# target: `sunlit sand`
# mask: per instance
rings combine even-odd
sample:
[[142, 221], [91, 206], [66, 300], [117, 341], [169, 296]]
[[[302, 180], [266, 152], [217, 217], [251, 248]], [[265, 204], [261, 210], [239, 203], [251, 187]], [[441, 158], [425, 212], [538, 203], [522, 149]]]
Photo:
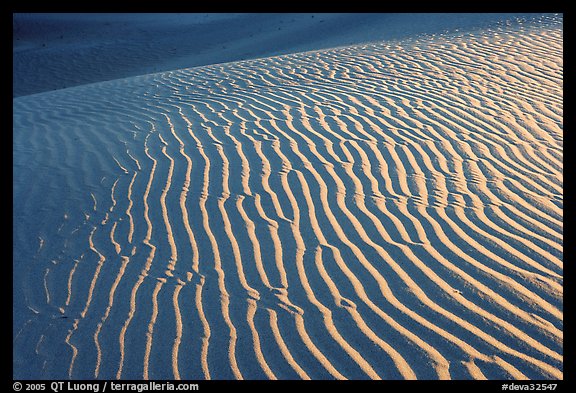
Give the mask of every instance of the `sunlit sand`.
[[467, 31], [437, 34], [166, 71], [20, 96], [13, 99], [14, 357], [14, 378], [87, 379], [563, 379], [563, 16], [544, 16]]

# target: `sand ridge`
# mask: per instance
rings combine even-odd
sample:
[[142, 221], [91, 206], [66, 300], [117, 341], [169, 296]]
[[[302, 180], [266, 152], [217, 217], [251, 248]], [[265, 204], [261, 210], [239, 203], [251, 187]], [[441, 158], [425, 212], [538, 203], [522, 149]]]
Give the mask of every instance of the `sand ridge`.
[[19, 303], [15, 303], [14, 378], [239, 379], [534, 379], [563, 377], [562, 16], [548, 16], [529, 23], [499, 26], [470, 33], [377, 43], [179, 70], [87, 85], [14, 99], [14, 263], [26, 266], [14, 278]]
[[527, 21], [537, 17], [541, 14], [489, 14], [435, 14], [434, 19], [425, 13], [171, 13], [29, 13], [14, 13], [13, 18], [13, 96], [15, 97], [102, 81], [211, 64], [223, 63], [384, 40], [390, 41], [425, 34], [433, 35], [465, 29], [472, 30], [498, 23], [515, 23], [517, 19]]

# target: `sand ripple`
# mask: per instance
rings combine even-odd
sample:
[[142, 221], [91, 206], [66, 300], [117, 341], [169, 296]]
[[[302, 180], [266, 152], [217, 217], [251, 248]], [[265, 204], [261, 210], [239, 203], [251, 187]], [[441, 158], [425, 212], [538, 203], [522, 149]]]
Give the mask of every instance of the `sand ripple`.
[[14, 378], [237, 379], [433, 379], [563, 378], [563, 182], [562, 17], [546, 17], [532, 23], [506, 25], [456, 36], [439, 36], [358, 46], [187, 69], [89, 85], [14, 99]]

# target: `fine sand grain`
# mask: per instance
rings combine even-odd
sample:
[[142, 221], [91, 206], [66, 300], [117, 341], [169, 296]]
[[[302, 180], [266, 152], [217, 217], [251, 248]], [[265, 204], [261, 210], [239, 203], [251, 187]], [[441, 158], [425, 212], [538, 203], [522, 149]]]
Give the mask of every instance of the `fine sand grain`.
[[506, 23], [472, 32], [421, 37], [162, 72], [19, 97], [13, 100], [14, 246], [14, 378], [81, 379], [561, 379], [563, 375], [563, 41], [562, 16], [546, 16], [523, 23]]

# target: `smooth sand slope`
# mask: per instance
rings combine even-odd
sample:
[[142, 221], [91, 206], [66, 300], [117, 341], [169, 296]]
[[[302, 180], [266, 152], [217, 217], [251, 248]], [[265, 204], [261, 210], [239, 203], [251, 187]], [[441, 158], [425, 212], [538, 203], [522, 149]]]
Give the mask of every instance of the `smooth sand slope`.
[[548, 16], [529, 23], [508, 23], [479, 31], [349, 47], [159, 73], [16, 98], [13, 102], [14, 242], [14, 378], [195, 379], [415, 379], [510, 379], [563, 378], [563, 185], [562, 16]]
[[433, 34], [478, 29], [494, 23], [520, 18], [531, 19], [534, 14], [435, 14], [432, 18], [430, 14], [348, 13], [301, 13], [285, 14], [281, 13], [153, 14], [13, 14], [13, 93], [14, 97], [102, 81], [191, 67], [364, 43], [371, 41], [400, 39], [420, 34]]

